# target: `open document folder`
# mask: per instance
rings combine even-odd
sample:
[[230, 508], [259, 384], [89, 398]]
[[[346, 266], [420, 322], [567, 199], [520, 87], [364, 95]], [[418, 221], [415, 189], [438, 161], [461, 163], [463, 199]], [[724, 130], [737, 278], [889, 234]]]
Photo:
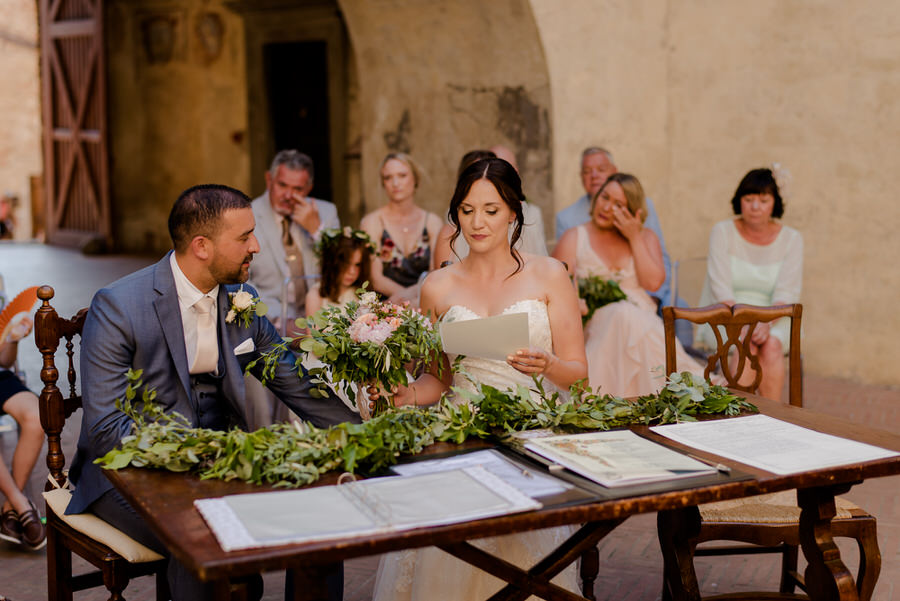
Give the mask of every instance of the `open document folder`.
[[618, 430], [580, 434], [552, 436], [530, 439], [523, 445], [526, 450], [602, 485], [610, 488], [705, 475], [717, 474], [716, 468], [700, 462], [678, 452], [641, 437], [628, 430]]
[[445, 353], [505, 361], [507, 357], [516, 351], [530, 346], [529, 337], [528, 314], [523, 312], [506, 314], [469, 320], [445, 321], [440, 322], [440, 333], [443, 349]]
[[326, 541], [454, 523], [537, 509], [543, 506], [479, 466], [463, 469], [415, 476], [377, 478], [344, 484], [286, 491], [234, 495], [218, 498], [195, 500], [195, 505], [225, 551], [316, 541]]

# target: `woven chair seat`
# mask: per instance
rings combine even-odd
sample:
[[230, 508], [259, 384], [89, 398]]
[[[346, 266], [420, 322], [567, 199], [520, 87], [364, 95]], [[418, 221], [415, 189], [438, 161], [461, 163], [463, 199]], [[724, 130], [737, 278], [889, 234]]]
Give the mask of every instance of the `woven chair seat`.
[[[800, 514], [800, 509], [797, 503], [796, 491], [788, 490], [780, 492], [739, 499], [716, 502], [698, 506], [702, 522], [719, 523], [742, 523], [795, 524], [799, 522]], [[835, 497], [836, 513], [835, 519], [848, 519], [853, 517], [851, 511], [861, 509], [849, 500], [839, 497]]]
[[132, 563], [143, 563], [161, 560], [163, 557], [96, 516], [89, 513], [66, 515], [65, 511], [71, 499], [71, 490], [59, 488], [42, 493], [51, 511], [64, 522], [72, 528], [107, 546], [123, 558]]

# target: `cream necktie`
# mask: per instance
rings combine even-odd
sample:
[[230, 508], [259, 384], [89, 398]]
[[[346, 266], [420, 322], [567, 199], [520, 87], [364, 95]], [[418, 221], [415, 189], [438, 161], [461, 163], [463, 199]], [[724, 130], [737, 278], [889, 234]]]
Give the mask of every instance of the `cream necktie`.
[[216, 371], [218, 362], [218, 346], [216, 332], [215, 315], [213, 309], [214, 300], [208, 296], [203, 296], [191, 306], [197, 312], [196, 346], [196, 352], [190, 372], [191, 374], [212, 373]]

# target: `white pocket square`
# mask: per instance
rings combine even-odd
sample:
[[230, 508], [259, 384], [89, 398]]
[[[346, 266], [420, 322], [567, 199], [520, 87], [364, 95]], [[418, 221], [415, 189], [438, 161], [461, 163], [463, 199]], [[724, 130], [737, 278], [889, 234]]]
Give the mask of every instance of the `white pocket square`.
[[255, 346], [254, 342], [252, 338], [248, 338], [242, 342], [234, 348], [234, 354], [237, 355], [245, 354], [251, 352], [255, 350]]

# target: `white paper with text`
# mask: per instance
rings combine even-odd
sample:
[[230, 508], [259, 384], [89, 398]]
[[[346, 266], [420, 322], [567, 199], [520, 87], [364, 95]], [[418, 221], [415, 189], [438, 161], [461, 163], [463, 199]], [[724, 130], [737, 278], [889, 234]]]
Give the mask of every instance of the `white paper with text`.
[[684, 423], [652, 427], [654, 432], [683, 444], [777, 474], [784, 475], [864, 462], [896, 456], [900, 456], [897, 452], [812, 430], [760, 414], [726, 419]]

